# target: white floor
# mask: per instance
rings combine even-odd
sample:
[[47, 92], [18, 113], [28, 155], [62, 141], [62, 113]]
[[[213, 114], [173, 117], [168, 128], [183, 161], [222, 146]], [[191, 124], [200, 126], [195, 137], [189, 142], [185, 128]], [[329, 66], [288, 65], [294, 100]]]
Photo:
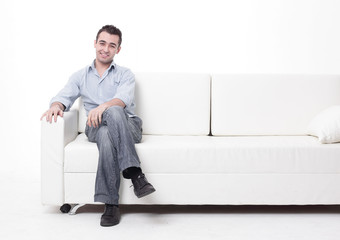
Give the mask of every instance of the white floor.
[[0, 171], [0, 239], [6, 240], [15, 239], [46, 239], [50, 240], [57, 239], [89, 239], [93, 240], [98, 239], [194, 239], [249, 239], [253, 240], [276, 239], [292, 240], [291, 239], [325, 240], [329, 239], [336, 240], [340, 239], [340, 206], [209, 206], [121, 206], [122, 219], [118, 226], [106, 228], [100, 227], [99, 222], [103, 209], [103, 205], [87, 205], [79, 209], [77, 214], [73, 216], [60, 213], [58, 207], [44, 206], [40, 205], [40, 177], [36, 170], [33, 175], [25, 174], [25, 166], [20, 170]]

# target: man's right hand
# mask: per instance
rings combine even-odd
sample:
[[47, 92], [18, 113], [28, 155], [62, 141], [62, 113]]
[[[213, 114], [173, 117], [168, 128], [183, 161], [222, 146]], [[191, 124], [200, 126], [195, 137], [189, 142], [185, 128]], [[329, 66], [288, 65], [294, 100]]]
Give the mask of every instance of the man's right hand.
[[46, 121], [52, 123], [52, 119], [54, 118], [54, 122], [58, 122], [57, 121], [58, 114], [61, 117], [63, 117], [63, 113], [64, 107], [60, 102], [56, 102], [52, 104], [49, 110], [48, 110], [42, 115], [40, 120], [42, 120], [46, 115]]

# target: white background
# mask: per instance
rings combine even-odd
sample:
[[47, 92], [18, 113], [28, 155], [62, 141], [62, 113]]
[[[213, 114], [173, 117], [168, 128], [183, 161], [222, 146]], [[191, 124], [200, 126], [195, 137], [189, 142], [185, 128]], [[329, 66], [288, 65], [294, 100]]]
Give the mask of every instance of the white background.
[[71, 74], [88, 64], [95, 58], [93, 43], [97, 32], [103, 25], [112, 24], [120, 28], [123, 33], [122, 51], [115, 58], [116, 63], [130, 68], [136, 72], [188, 72], [211, 73], [273, 73], [340, 74], [340, 1], [334, 0], [192, 0], [142, 0], [79, 1], [15, 0], [2, 0], [0, 4], [0, 87], [1, 91], [0, 98], [1, 119], [0, 132], [2, 137], [1, 150], [1, 160], [6, 163], [0, 169], [15, 174], [30, 174], [38, 179], [40, 167], [40, 115], [47, 109], [50, 98], [54, 96], [66, 82]]

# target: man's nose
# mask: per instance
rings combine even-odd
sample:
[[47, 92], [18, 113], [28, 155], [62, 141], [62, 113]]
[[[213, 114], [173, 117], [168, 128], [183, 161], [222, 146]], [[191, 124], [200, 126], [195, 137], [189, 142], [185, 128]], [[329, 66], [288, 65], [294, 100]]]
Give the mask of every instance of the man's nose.
[[107, 52], [109, 51], [109, 46], [106, 45], [104, 48], [104, 51]]

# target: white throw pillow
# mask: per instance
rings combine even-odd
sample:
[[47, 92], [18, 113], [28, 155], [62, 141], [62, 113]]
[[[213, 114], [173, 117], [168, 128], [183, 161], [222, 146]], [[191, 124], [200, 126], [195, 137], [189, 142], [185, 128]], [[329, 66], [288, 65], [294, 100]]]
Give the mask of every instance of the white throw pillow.
[[307, 129], [307, 134], [318, 137], [320, 142], [323, 143], [331, 143], [340, 142], [340, 105], [335, 105], [337, 106], [332, 106], [324, 110], [314, 117], [314, 118], [310, 123]]

